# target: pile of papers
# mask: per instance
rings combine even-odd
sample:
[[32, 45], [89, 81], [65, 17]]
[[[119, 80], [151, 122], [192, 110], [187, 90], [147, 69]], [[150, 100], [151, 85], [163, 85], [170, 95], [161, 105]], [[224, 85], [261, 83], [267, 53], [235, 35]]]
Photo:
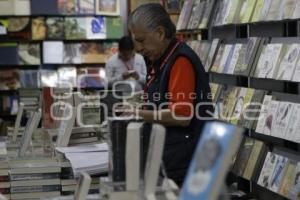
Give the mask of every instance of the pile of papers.
[[104, 173], [108, 171], [108, 147], [107, 143], [103, 143], [101, 144], [96, 144], [83, 146], [65, 147], [57, 147], [56, 150], [61, 153], [64, 154], [65, 158], [69, 160], [71, 164], [75, 177], [79, 176], [81, 172], [85, 172], [91, 175], [99, 174]]

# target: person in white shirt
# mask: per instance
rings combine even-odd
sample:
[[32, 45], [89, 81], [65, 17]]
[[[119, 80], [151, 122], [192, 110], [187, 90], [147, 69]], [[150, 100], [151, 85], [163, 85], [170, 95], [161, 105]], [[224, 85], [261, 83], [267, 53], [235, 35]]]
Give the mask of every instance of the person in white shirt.
[[[110, 57], [106, 63], [105, 69], [106, 71], [106, 75], [108, 86], [120, 90], [124, 92], [134, 92], [139, 91], [143, 89], [143, 84], [145, 83], [147, 71], [146, 70], [146, 66], [144, 58], [139, 54], [135, 52], [133, 42], [131, 38], [126, 36], [119, 39], [119, 52]], [[112, 86], [116, 83], [115, 87]]]

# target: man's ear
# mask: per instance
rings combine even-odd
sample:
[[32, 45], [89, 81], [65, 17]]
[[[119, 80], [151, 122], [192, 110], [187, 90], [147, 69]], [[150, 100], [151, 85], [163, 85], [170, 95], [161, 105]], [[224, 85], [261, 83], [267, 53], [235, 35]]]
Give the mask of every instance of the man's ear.
[[158, 26], [156, 29], [156, 31], [159, 41], [163, 41], [165, 38], [165, 34], [166, 36], [165, 30], [162, 26]]

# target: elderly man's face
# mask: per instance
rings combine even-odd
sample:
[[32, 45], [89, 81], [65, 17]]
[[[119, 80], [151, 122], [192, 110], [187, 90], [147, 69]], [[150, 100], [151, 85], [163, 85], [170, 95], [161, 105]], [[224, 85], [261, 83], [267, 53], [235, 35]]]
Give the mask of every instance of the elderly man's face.
[[136, 26], [132, 27], [131, 31], [132, 35], [132, 38], [134, 42], [136, 50], [151, 61], [155, 61], [162, 56], [163, 53], [165, 49], [164, 48], [164, 42], [165, 34], [163, 29], [161, 28], [157, 28], [156, 30], [152, 31], [147, 30], [143, 24], [139, 23]]

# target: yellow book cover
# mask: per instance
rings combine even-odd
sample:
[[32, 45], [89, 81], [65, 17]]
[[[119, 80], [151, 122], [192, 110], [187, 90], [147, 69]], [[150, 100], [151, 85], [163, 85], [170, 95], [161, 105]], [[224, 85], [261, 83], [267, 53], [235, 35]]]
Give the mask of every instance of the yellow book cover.
[[263, 147], [263, 142], [259, 141], [260, 140], [255, 140], [254, 146], [251, 153], [246, 167], [243, 174], [243, 177], [248, 180], [251, 180], [255, 167], [256, 164], [258, 160], [259, 156], [260, 153]]
[[227, 24], [236, 23], [237, 15], [238, 17], [239, 13], [242, 3], [246, 0], [232, 0], [230, 5], [229, 4], [230, 8], [228, 8], [225, 18], [225, 24]]
[[260, 16], [262, 9], [264, 5], [264, 1], [266, 0], [257, 0], [257, 1], [252, 17], [251, 22], [258, 22], [260, 20]]
[[255, 5], [256, 7], [257, 0], [247, 0], [244, 4], [244, 8], [241, 9], [241, 13], [240, 17], [241, 23], [248, 23], [250, 20], [254, 11]]
[[284, 197], [288, 197], [290, 191], [292, 186], [293, 178], [296, 169], [297, 163], [297, 162], [290, 160], [290, 162], [289, 162], [285, 173], [283, 178], [282, 183], [279, 190], [279, 194], [283, 195]]

